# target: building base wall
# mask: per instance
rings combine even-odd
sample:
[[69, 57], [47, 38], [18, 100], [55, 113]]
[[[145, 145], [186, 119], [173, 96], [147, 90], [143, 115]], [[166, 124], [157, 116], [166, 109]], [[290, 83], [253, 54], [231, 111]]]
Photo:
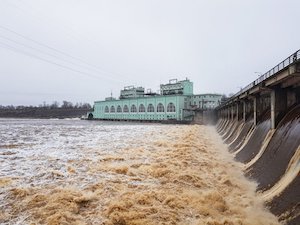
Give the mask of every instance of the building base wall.
[[132, 122], [149, 123], [153, 123], [170, 124], [191, 124], [192, 121], [188, 121], [172, 120], [146, 120], [130, 119], [111, 119], [95, 118], [88, 118], [85, 120], [91, 120], [96, 121], [94, 120], [101, 121], [111, 121], [128, 122]]

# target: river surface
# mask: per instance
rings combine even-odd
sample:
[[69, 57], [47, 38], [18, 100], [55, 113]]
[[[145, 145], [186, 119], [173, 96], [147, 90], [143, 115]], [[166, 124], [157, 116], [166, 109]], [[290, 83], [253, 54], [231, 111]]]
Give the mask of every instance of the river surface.
[[279, 224], [276, 217], [265, 209], [262, 201], [255, 192], [256, 184], [246, 179], [242, 173], [242, 165], [234, 161], [223, 144], [213, 127], [194, 125], [171, 125], [69, 120], [0, 119], [0, 224], [18, 224], [22, 225], [47, 224], [53, 225], [64, 224], [142, 225], [146, 224], [219, 225], [272, 225]]

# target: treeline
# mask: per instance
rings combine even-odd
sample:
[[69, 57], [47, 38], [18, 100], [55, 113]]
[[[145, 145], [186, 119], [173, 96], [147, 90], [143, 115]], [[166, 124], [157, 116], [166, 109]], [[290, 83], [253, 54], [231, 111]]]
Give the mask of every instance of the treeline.
[[9, 118], [66, 118], [71, 118], [85, 116], [87, 112], [91, 111], [92, 107], [89, 103], [74, 103], [67, 101], [63, 101], [61, 105], [58, 101], [55, 101], [51, 104], [44, 103], [37, 106], [26, 106], [22, 105], [16, 106], [10, 105], [6, 106], [0, 105], [0, 117]]
[[20, 110], [28, 108], [30, 109], [37, 108], [56, 109], [60, 108], [67, 109], [90, 109], [92, 108], [90, 104], [88, 103], [74, 103], [67, 101], [63, 101], [61, 105], [58, 101], [55, 101], [51, 104], [49, 104], [45, 102], [42, 103], [44, 104], [40, 104], [37, 106], [27, 106], [21, 105], [17, 106], [11, 105], [5, 105], [7, 106], [0, 105], [0, 109], [16, 110]]

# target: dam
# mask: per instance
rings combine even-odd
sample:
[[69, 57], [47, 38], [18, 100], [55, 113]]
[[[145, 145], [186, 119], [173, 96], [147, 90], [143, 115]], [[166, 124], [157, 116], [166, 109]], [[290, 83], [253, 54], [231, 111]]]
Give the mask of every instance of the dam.
[[218, 121], [216, 126], [225, 143], [228, 144], [229, 151], [233, 154], [236, 160], [244, 164], [244, 171], [247, 177], [258, 182], [257, 190], [265, 201], [270, 210], [288, 225], [300, 225], [300, 119], [300, 50], [297, 51], [234, 95], [224, 104], [216, 108]]

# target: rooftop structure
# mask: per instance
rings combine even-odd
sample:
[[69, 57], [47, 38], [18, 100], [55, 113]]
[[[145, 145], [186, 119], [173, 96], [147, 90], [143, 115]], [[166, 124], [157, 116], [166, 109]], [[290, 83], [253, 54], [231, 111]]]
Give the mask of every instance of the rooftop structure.
[[120, 99], [121, 99], [135, 98], [144, 97], [144, 90], [146, 90], [142, 87], [126, 86], [128, 87], [124, 87], [124, 89], [120, 91]]
[[193, 83], [186, 78], [186, 80], [179, 81], [176, 79], [171, 79], [168, 84], [161, 84], [160, 87], [160, 91], [161, 95], [193, 95]]
[[105, 100], [106, 101], [116, 100], [116, 98], [112, 97], [106, 97]]

